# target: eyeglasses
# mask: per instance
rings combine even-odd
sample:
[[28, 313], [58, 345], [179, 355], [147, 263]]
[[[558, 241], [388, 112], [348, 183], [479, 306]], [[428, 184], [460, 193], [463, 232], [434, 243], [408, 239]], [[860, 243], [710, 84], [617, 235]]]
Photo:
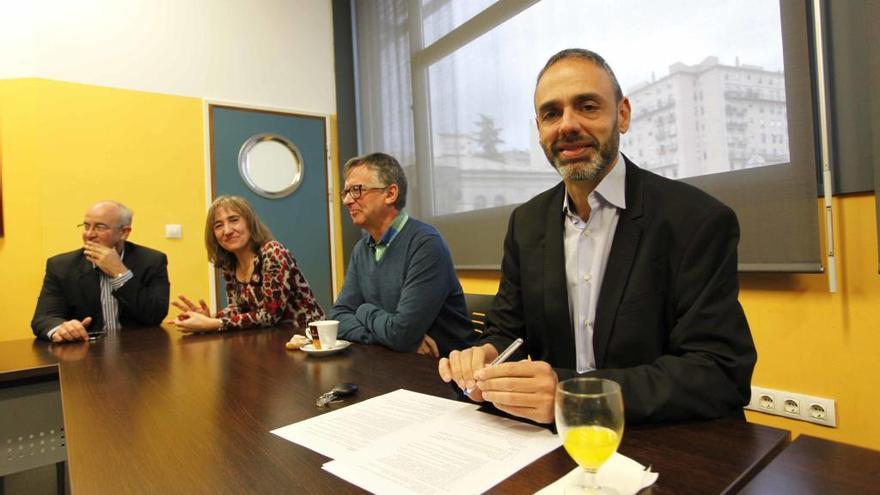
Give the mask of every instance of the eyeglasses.
[[76, 226], [77, 228], [82, 230], [83, 232], [87, 232], [93, 229], [99, 233], [104, 233], [114, 228], [109, 225], [102, 223], [91, 224], [89, 223], [81, 223]]
[[361, 184], [357, 184], [342, 190], [340, 194], [341, 199], [345, 200], [345, 197], [350, 195], [352, 199], [356, 200], [360, 198], [365, 192], [372, 190], [382, 190], [387, 188], [388, 186], [371, 187]]

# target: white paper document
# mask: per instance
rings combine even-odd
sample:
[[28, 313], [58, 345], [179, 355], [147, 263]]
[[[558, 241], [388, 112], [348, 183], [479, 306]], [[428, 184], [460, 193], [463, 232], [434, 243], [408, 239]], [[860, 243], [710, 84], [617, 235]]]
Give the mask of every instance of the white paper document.
[[275, 434], [333, 459], [352, 453], [370, 444], [383, 436], [403, 429], [413, 424], [426, 421], [438, 415], [462, 408], [475, 409], [479, 406], [400, 389], [399, 390], [271, 431]]
[[[399, 390], [327, 414], [273, 431], [276, 434], [336, 459], [324, 465], [324, 469], [371, 492], [386, 494], [457, 494], [482, 493], [561, 444], [558, 437], [546, 429], [480, 412], [475, 405], [438, 398], [403, 390]], [[374, 430], [375, 425], [366, 426], [367, 431], [360, 431], [367, 417], [382, 426], [382, 432]], [[409, 416], [400, 410], [412, 407]], [[358, 423], [345, 425], [353, 417]], [[389, 423], [396, 423], [395, 427], [385, 428]], [[322, 424], [306, 425], [317, 420]]]

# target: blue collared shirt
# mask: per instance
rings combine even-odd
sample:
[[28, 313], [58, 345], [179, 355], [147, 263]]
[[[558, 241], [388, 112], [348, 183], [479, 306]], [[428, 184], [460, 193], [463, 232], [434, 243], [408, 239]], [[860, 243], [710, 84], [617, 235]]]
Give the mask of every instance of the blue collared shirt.
[[375, 261], [380, 261], [385, 251], [406, 223], [409, 218], [408, 214], [401, 209], [389, 227], [379, 240], [378, 242], [374, 241], [371, 236], [367, 242], [370, 247], [374, 249]]

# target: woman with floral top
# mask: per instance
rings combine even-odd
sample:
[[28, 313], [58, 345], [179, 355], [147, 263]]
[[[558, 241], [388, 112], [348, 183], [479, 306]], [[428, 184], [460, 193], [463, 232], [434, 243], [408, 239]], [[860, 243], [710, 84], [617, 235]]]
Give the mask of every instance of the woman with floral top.
[[222, 271], [225, 279], [228, 305], [213, 316], [204, 300], [200, 300], [198, 306], [181, 294], [172, 304], [182, 311], [174, 322], [182, 332], [199, 332], [220, 331], [277, 325], [281, 322], [290, 322], [298, 328], [305, 328], [310, 321], [324, 319], [324, 313], [292, 255], [284, 246], [274, 239], [269, 229], [260, 220], [248, 200], [235, 196], [219, 196], [208, 209], [205, 232], [205, 240], [209, 261]]

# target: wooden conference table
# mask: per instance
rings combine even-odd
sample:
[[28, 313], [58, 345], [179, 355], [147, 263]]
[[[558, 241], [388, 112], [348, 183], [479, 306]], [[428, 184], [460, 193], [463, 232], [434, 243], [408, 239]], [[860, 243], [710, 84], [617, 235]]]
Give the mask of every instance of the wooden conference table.
[[797, 493], [801, 495], [848, 494], [880, 494], [880, 452], [805, 435], [800, 435], [779, 455], [768, 464], [740, 493], [745, 494]]
[[[452, 399], [456, 394], [436, 376], [436, 360], [420, 355], [396, 353], [379, 346], [353, 345], [341, 354], [319, 357], [283, 348], [293, 331], [280, 329], [188, 336], [169, 328], [156, 327], [133, 330], [95, 342], [59, 345], [27, 340], [0, 343], [0, 383], [57, 373], [60, 380], [71, 489], [74, 494], [109, 493], [364, 493], [360, 489], [320, 469], [328, 458], [269, 433], [273, 429], [401, 388]], [[789, 442], [789, 432], [735, 419], [679, 424], [627, 426], [620, 452], [660, 472], [659, 482], [643, 493], [705, 494], [735, 492], [747, 482]], [[492, 493], [533, 493], [576, 467], [560, 447], [495, 487]], [[315, 407], [315, 398], [341, 381], [359, 384], [358, 394], [325, 410]]]

